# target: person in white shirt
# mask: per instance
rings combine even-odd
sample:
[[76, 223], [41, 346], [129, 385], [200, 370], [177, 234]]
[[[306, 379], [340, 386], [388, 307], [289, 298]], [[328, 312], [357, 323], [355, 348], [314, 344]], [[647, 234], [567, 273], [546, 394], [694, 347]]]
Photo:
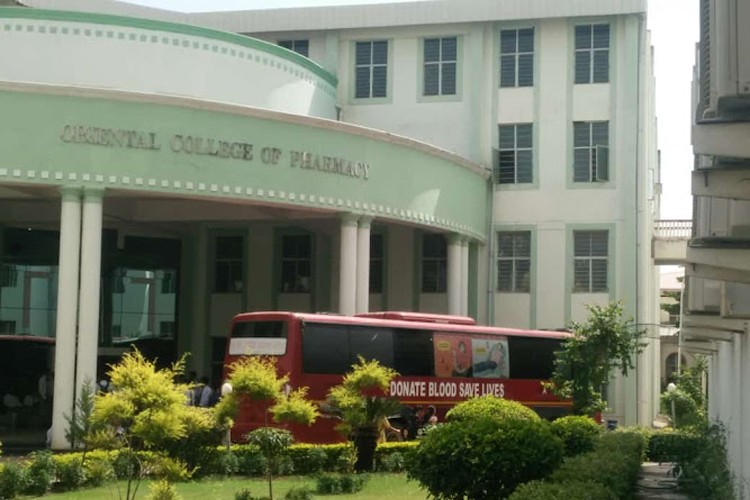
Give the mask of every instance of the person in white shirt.
[[200, 379], [200, 384], [198, 387], [200, 391], [198, 394], [198, 406], [203, 407], [209, 407], [211, 398], [213, 391], [209, 383], [209, 378], [205, 376]]

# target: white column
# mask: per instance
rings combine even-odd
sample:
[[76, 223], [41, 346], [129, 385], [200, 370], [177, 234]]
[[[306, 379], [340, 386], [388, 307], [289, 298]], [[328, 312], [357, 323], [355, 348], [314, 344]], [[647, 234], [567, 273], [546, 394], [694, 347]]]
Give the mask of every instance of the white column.
[[469, 244], [467, 239], [461, 239], [461, 278], [460, 282], [461, 286], [461, 303], [460, 314], [464, 316], [468, 316], [468, 303], [469, 281]]
[[341, 215], [340, 269], [339, 276], [339, 313], [346, 315], [353, 315], [355, 311], [356, 282], [357, 278], [356, 270], [357, 266], [357, 221], [358, 217], [354, 214], [345, 213]]
[[355, 309], [357, 313], [364, 313], [369, 311], [369, 290], [370, 268], [370, 249], [371, 227], [372, 217], [360, 217], [357, 233], [357, 254], [356, 277], [356, 304]]
[[461, 283], [462, 279], [461, 266], [461, 242], [460, 237], [456, 234], [449, 235], [447, 250], [447, 256], [448, 260], [447, 265], [448, 314], [457, 315], [461, 315]]
[[80, 303], [78, 321], [78, 342], [76, 372], [76, 395], [79, 396], [83, 383], [87, 380], [94, 384], [96, 380], [99, 328], [100, 281], [101, 267], [102, 220], [103, 214], [103, 190], [99, 189], [94, 190], [86, 189], [84, 193], [81, 240]]
[[78, 291], [81, 219], [81, 194], [79, 188], [62, 188], [59, 254], [55, 354], [54, 366], [52, 430], [52, 440], [51, 445], [53, 449], [68, 449], [70, 445], [65, 437], [65, 431], [68, 426], [65, 416], [72, 414], [74, 402], [74, 376], [76, 340], [76, 325], [78, 302]]

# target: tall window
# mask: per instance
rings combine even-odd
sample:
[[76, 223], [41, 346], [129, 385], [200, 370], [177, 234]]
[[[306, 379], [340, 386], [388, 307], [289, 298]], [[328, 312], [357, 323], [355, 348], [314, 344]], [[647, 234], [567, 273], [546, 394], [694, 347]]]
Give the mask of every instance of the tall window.
[[497, 287], [498, 291], [505, 292], [528, 293], [530, 289], [530, 271], [531, 237], [530, 231], [515, 231], [498, 233], [498, 264]]
[[214, 292], [220, 293], [235, 292], [242, 292], [244, 280], [243, 273], [243, 267], [244, 245], [243, 236], [217, 236], [215, 240], [215, 257]]
[[604, 121], [600, 122], [574, 122], [574, 182], [603, 182], [609, 180], [609, 149], [608, 145], [609, 129], [609, 122]]
[[591, 24], [575, 26], [575, 84], [604, 83], [609, 82], [609, 59], [610, 37], [610, 26], [606, 24]]
[[0, 264], [0, 287], [16, 287], [18, 282], [18, 274], [16, 266], [12, 264]]
[[522, 87], [533, 86], [534, 28], [501, 30], [500, 39], [500, 87]]
[[287, 293], [307, 293], [311, 291], [312, 249], [312, 239], [310, 235], [284, 235], [282, 239], [281, 282], [281, 291]]
[[382, 234], [371, 234], [370, 243], [370, 265], [369, 288], [370, 293], [378, 294], [383, 292], [384, 272], [384, 240]]
[[423, 96], [456, 95], [457, 91], [457, 47], [458, 41], [456, 37], [445, 37], [424, 39], [423, 52], [424, 71], [423, 78]]
[[445, 237], [439, 234], [425, 234], [422, 239], [422, 276], [421, 291], [424, 293], [445, 293], [447, 289], [447, 243]]
[[296, 40], [280, 40], [277, 45], [293, 51], [303, 56], [308, 57], [309, 55], [309, 40], [305, 39], [300, 39]]
[[355, 46], [355, 98], [379, 98], [386, 97], [387, 87], [388, 41], [368, 41], [366, 42], [357, 42]]
[[606, 292], [608, 288], [608, 230], [598, 231], [574, 231], [574, 292], [585, 293]]
[[532, 183], [533, 179], [533, 155], [532, 151], [533, 137], [533, 124], [518, 124], [516, 125], [499, 125], [499, 147], [498, 162], [496, 168], [496, 179], [499, 184]]

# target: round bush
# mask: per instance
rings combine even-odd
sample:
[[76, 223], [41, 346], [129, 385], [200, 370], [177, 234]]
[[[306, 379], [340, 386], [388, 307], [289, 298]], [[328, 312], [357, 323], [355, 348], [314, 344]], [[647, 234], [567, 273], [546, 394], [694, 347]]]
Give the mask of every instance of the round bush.
[[481, 418], [491, 418], [501, 420], [510, 419], [521, 420], [540, 421], [541, 417], [534, 411], [518, 402], [487, 395], [470, 399], [460, 403], [446, 413], [446, 421], [451, 422], [455, 422], [471, 420]]
[[601, 427], [593, 419], [583, 416], [568, 416], [557, 419], [551, 423], [551, 431], [560, 438], [564, 442], [566, 456], [573, 456], [593, 450], [601, 431]]
[[407, 456], [407, 473], [409, 478], [416, 480], [437, 500], [448, 500], [468, 498], [479, 500], [503, 498], [510, 494], [519, 484], [546, 477], [560, 464], [563, 454], [563, 444], [550, 430], [546, 422], [538, 420], [480, 418], [471, 420], [452, 422], [438, 426], [424, 437], [419, 447]]

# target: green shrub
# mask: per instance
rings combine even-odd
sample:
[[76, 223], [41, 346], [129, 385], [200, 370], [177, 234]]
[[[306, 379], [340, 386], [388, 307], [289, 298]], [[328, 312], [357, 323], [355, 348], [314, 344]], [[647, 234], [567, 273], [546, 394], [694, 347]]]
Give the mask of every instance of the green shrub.
[[446, 417], [446, 422], [455, 422], [487, 417], [501, 420], [510, 419], [516, 419], [538, 421], [542, 419], [538, 414], [529, 408], [515, 401], [508, 400], [489, 395], [470, 399], [460, 403], [447, 412]]
[[612, 432], [603, 435], [595, 445], [594, 451], [568, 458], [564, 461], [563, 465], [552, 474], [551, 481], [557, 483], [573, 482], [578, 481], [599, 483], [619, 498], [629, 498], [635, 486], [640, 469], [645, 440], [642, 435], [632, 432]]
[[407, 441], [403, 442], [383, 443], [378, 445], [375, 456], [376, 470], [387, 472], [402, 472], [405, 468], [407, 455], [415, 450], [419, 445], [419, 441]]
[[354, 493], [361, 491], [368, 478], [367, 474], [335, 473], [325, 473], [316, 476], [316, 492], [319, 494], [331, 494]]
[[653, 432], [649, 439], [647, 454], [648, 460], [656, 462], [678, 462], [685, 461], [696, 455], [700, 450], [703, 443], [700, 435], [690, 431], [667, 429]]
[[356, 458], [354, 447], [349, 443], [341, 443], [339, 444], [322, 445], [321, 447], [326, 453], [327, 458], [324, 470], [332, 472], [349, 472], [353, 470], [353, 466]]
[[93, 487], [100, 486], [110, 480], [114, 479], [115, 475], [113, 467], [109, 460], [102, 458], [97, 458], [91, 457], [86, 460], [84, 465], [86, 472], [86, 485]]
[[292, 487], [284, 496], [284, 500], [312, 500], [312, 493], [309, 488], [303, 487]]
[[207, 473], [225, 476], [230, 476], [238, 473], [240, 466], [240, 462], [238, 456], [231, 451], [225, 449], [218, 452], [210, 466], [202, 467], [201, 470]]
[[568, 416], [557, 419], [551, 423], [551, 431], [563, 441], [565, 449], [565, 456], [573, 456], [593, 450], [601, 431], [601, 427], [593, 419], [583, 416]]
[[237, 457], [238, 465], [238, 473], [247, 476], [258, 476], [263, 474], [266, 469], [266, 460], [261, 453], [259, 447], [252, 445], [233, 445], [232, 450], [233, 454]]
[[328, 457], [326, 451], [319, 446], [307, 444], [302, 444], [290, 447], [286, 451], [286, 455], [292, 462], [294, 473], [305, 475], [317, 473], [325, 470]]
[[693, 456], [683, 458], [677, 465], [680, 472], [678, 479], [678, 486], [692, 498], [699, 498], [703, 500], [731, 500], [735, 498], [734, 479], [727, 460], [725, 430], [719, 426], [711, 426], [700, 435], [698, 449]]
[[49, 492], [55, 479], [56, 471], [55, 463], [52, 456], [51, 452], [46, 451], [32, 453], [26, 469], [26, 480], [23, 491], [30, 495], [41, 496]]
[[551, 431], [547, 423], [539, 419], [498, 419], [482, 418], [448, 423], [438, 426], [424, 437], [415, 451], [407, 456], [407, 473], [409, 478], [416, 480], [436, 499], [451, 499], [468, 497], [474, 500], [502, 498], [510, 494], [519, 484], [546, 477], [559, 465], [563, 455], [563, 444]]
[[268, 500], [268, 497], [264, 496], [254, 496], [249, 489], [244, 489], [234, 494], [234, 500]]
[[80, 459], [75, 459], [73, 460], [57, 460], [56, 463], [58, 486], [64, 491], [77, 489], [81, 487], [86, 483], [87, 479], [86, 469]]
[[6, 462], [0, 469], [0, 499], [10, 499], [14, 498], [18, 495], [25, 489], [26, 481], [26, 470], [21, 464], [14, 462]]
[[188, 469], [185, 463], [177, 459], [167, 456], [163, 456], [159, 455], [152, 458], [150, 465], [151, 472], [154, 477], [164, 480], [170, 483], [186, 481], [192, 477], [192, 471]]
[[155, 482], [150, 485], [148, 499], [151, 500], [178, 500], [182, 498], [177, 492], [175, 486], [165, 479]]
[[576, 481], [559, 483], [552, 483], [537, 480], [520, 485], [507, 500], [558, 500], [562, 499], [579, 500], [618, 500], [617, 496], [603, 485], [595, 482]]

